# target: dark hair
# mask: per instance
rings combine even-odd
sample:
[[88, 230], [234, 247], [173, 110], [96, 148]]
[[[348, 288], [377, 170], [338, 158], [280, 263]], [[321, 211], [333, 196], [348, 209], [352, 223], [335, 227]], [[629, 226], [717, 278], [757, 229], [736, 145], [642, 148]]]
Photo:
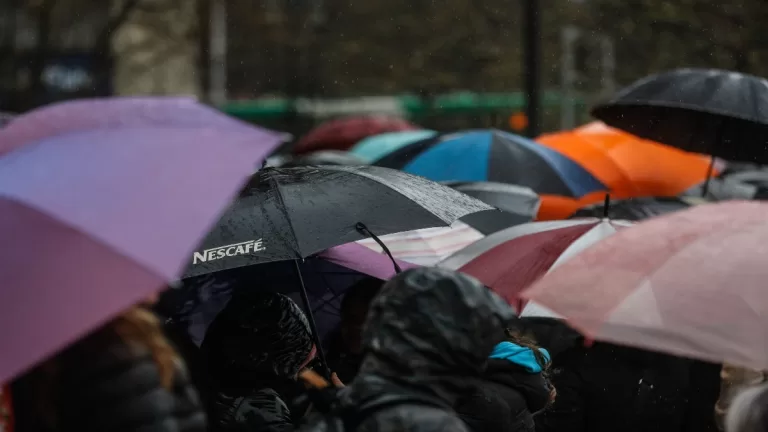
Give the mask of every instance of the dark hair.
[[544, 372], [541, 373], [546, 376], [552, 362], [546, 358], [540, 350], [540, 347], [532, 336], [522, 334], [520, 331], [508, 328], [504, 330], [504, 332], [506, 341], [512, 342], [520, 346], [530, 349], [534, 355], [537, 362]]
[[347, 311], [356, 306], [363, 306], [367, 308], [378, 294], [384, 284], [384, 281], [373, 277], [367, 276], [354, 283], [346, 292], [341, 302], [341, 306], [340, 307], [342, 316]]

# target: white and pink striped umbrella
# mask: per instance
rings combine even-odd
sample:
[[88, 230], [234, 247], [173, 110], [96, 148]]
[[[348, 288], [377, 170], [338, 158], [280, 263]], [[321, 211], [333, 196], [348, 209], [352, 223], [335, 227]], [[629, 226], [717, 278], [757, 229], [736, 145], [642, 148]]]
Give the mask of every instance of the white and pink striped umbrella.
[[570, 324], [590, 338], [706, 360], [720, 362], [724, 361], [751, 368], [768, 370], [768, 203], [732, 201], [725, 203], [703, 205], [643, 222], [630, 229], [624, 230], [575, 256], [525, 291], [521, 296], [538, 303], [566, 318]]
[[[448, 256], [484, 237], [483, 234], [466, 224], [457, 221], [452, 226], [422, 229], [380, 236], [381, 241], [385, 244], [395, 258], [411, 263], [423, 266], [431, 266]], [[383, 253], [381, 247], [372, 239], [365, 239], [356, 242], [376, 252]]]
[[440, 267], [460, 271], [475, 277], [502, 297], [510, 304], [527, 316], [559, 317], [534, 304], [520, 301], [519, 294], [531, 284], [553, 268], [561, 265], [582, 250], [632, 224], [626, 221], [592, 218], [561, 221], [536, 222], [519, 225], [492, 234], [464, 248], [436, 265]]

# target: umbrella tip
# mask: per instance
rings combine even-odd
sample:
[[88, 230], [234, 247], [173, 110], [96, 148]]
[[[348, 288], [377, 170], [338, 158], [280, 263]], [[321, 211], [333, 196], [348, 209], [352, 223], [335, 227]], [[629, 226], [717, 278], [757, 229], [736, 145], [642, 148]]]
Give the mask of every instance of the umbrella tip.
[[610, 200], [610, 193], [606, 193], [604, 201], [603, 212], [603, 218], [609, 218]]

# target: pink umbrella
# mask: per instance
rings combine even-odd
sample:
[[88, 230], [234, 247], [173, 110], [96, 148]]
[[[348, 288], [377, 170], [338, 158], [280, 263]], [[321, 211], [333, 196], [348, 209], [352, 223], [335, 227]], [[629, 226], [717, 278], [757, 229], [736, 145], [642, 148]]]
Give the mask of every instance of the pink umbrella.
[[[629, 227], [632, 222], [593, 218], [585, 218], [562, 221], [536, 222], [518, 225], [492, 234], [462, 249], [437, 264], [440, 267], [463, 272], [475, 277], [524, 314], [530, 315], [529, 305], [519, 299], [519, 294], [531, 284], [553, 268], [561, 265], [582, 250], [614, 234], [619, 230]], [[546, 315], [537, 311], [536, 316]]]
[[71, 134], [27, 144], [0, 157], [0, 275], [3, 287], [0, 293], [0, 383], [5, 382], [105, 322], [125, 308], [158, 290], [181, 273], [194, 249], [253, 171], [279, 143], [278, 135], [204, 129], [148, 128], [143, 129], [101, 130]]
[[768, 350], [765, 345], [768, 326], [768, 264], [768, 204], [749, 202], [729, 202], [700, 206], [647, 221], [623, 231], [584, 251], [543, 278], [524, 293], [523, 297], [533, 300], [563, 316], [575, 327], [590, 338], [718, 362], [724, 361], [758, 369], [768, 369]]
[[[199, 103], [195, 99], [186, 97], [113, 97], [76, 100], [56, 103], [39, 108], [17, 117], [13, 117], [0, 132], [0, 155], [29, 142], [73, 132], [101, 129], [108, 129], [140, 127], [213, 128], [225, 130], [239, 130], [253, 134], [253, 143], [258, 144], [260, 140], [270, 140], [277, 136], [275, 132], [259, 128], [226, 115], [214, 109]], [[280, 140], [288, 139], [285, 134], [280, 134]]]

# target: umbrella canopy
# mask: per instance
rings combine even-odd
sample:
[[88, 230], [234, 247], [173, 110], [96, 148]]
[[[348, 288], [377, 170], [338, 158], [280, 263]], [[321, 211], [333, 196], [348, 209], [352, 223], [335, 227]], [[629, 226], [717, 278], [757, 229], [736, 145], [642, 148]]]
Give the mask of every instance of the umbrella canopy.
[[4, 286], [0, 294], [0, 382], [4, 382], [92, 330], [135, 302], [159, 290], [170, 281], [176, 279], [187, 263], [190, 252], [210, 228], [253, 170], [279, 142], [274, 135], [237, 133], [218, 130], [150, 128], [82, 132], [26, 144], [23, 148], [0, 157], [0, 235], [2, 239], [0, 275]]
[[605, 203], [588, 206], [577, 211], [572, 217], [575, 218], [596, 217], [600, 218], [605, 217], [633, 221], [638, 221], [665, 214], [687, 209], [693, 204], [683, 198], [671, 197], [643, 197], [631, 199], [612, 201], [608, 204], [608, 209], [606, 213]]
[[763, 343], [768, 322], [768, 301], [765, 288], [768, 272], [765, 260], [768, 242], [768, 204], [753, 202], [731, 202], [703, 205], [646, 221], [628, 230], [624, 230], [576, 256], [543, 278], [522, 295], [567, 318], [570, 324], [590, 338], [720, 363], [724, 361], [760, 370], [768, 369], [768, 354]]
[[643, 196], [675, 196], [705, 181], [709, 171], [710, 157], [689, 153], [667, 146], [644, 140], [599, 122], [595, 122], [569, 131], [540, 136], [537, 141], [560, 152], [580, 164], [609, 188], [612, 196], [619, 199]]
[[[284, 261], [232, 270], [185, 280], [182, 292], [177, 301], [181, 305], [171, 318], [186, 327], [193, 341], [199, 346], [202, 341], [208, 326], [229, 301], [236, 286], [246, 289], [267, 290], [293, 296], [298, 292], [299, 288], [291, 282], [295, 280], [295, 269], [292, 263]], [[370, 276], [384, 281], [395, 275], [393, 264], [387, 256], [376, 253], [353, 242], [326, 250], [308, 259], [300, 264], [312, 310], [321, 339], [338, 324], [340, 301], [348, 288], [365, 276]], [[416, 267], [404, 261], [398, 261], [399, 266], [403, 269]], [[300, 304], [300, 299], [294, 299]]]
[[334, 150], [325, 150], [310, 153], [290, 159], [280, 166], [285, 167], [307, 166], [318, 165], [347, 165], [354, 166], [367, 165], [368, 162], [352, 154], [346, 152]]
[[[431, 266], [448, 256], [484, 237], [483, 233], [462, 222], [455, 222], [451, 227], [445, 227], [429, 228], [398, 233], [383, 236], [379, 239], [385, 244], [394, 257], [412, 263], [424, 266]], [[366, 239], [356, 242], [378, 253], [384, 253], [381, 247], [372, 239]], [[498, 213], [496, 212], [481, 212], [485, 213]]]
[[324, 123], [312, 130], [299, 140], [293, 150], [293, 154], [302, 154], [320, 150], [348, 150], [358, 142], [368, 137], [388, 132], [416, 130], [421, 128], [399, 117], [380, 116], [355, 116], [336, 119]]
[[348, 151], [353, 154], [366, 160], [367, 162], [371, 163], [383, 157], [392, 152], [417, 141], [431, 138], [437, 135], [437, 132], [430, 130], [414, 130], [410, 131], [391, 132], [372, 136], [364, 139], [359, 142]]
[[197, 102], [193, 98], [173, 97], [111, 97], [106, 98], [82, 99], [56, 103], [39, 108], [17, 117], [4, 128], [0, 134], [0, 155], [26, 143], [69, 133], [93, 130], [141, 127], [213, 128], [229, 131], [239, 131], [253, 134], [253, 145], [258, 146], [265, 141], [286, 140], [289, 136], [250, 125]]
[[507, 184], [490, 182], [446, 182], [445, 184], [461, 192], [478, 199], [501, 210], [497, 212], [485, 212], [472, 214], [464, 217], [462, 221], [486, 235], [517, 225], [533, 221], [536, 216], [540, 206], [540, 197], [530, 188]]
[[202, 245], [190, 258], [190, 265], [184, 276], [189, 277], [244, 266], [274, 261], [300, 259], [337, 245], [359, 240], [370, 235], [359, 229], [358, 224], [363, 224], [369, 232], [378, 235], [450, 224], [469, 213], [494, 209], [481, 202], [454, 190], [422, 178], [386, 168], [372, 167], [325, 166], [321, 167], [267, 168], [255, 174], [233, 206], [227, 211]]
[[594, 108], [592, 114], [609, 125], [624, 130], [641, 137], [677, 147], [684, 150], [716, 156], [729, 160], [762, 163], [768, 163], [768, 81], [754, 76], [728, 71], [709, 69], [678, 69], [646, 77], [636, 82], [623, 90], [607, 103]]
[[481, 182], [488, 181], [506, 183], [527, 187], [538, 193], [574, 197], [578, 197], [597, 191], [605, 190], [605, 186], [582, 167], [562, 154], [523, 137], [495, 130], [478, 130], [440, 136], [432, 140], [422, 141], [403, 148], [376, 162], [376, 165], [399, 169], [437, 181]]
[[591, 218], [565, 221], [537, 222], [517, 226], [490, 235], [464, 248], [436, 265], [440, 267], [463, 272], [477, 278], [520, 311], [524, 310], [525, 302], [520, 301], [519, 294], [532, 283], [549, 271], [565, 262], [581, 251], [624, 228], [631, 226], [631, 222]]
[[690, 188], [681, 195], [683, 197], [701, 197], [709, 201], [738, 200], [748, 200], [757, 198], [760, 187], [746, 182], [741, 182], [737, 179], [733, 179], [728, 176], [718, 178], [714, 178]]

